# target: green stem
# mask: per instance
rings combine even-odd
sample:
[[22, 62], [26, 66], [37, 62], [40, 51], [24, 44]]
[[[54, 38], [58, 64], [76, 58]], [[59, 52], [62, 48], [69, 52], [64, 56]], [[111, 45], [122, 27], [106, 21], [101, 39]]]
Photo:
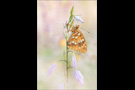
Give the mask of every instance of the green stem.
[[66, 59], [67, 63], [66, 67], [67, 73], [67, 84], [68, 82], [68, 49], [67, 44], [68, 44], [66, 39]]

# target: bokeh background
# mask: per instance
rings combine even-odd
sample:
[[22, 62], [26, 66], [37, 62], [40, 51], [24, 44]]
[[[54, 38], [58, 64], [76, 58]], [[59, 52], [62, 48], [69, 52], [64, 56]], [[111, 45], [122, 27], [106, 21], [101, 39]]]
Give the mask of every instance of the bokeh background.
[[[73, 1], [64, 0], [52, 1], [38, 0], [37, 3], [37, 89], [39, 90], [41, 89], [46, 90], [53, 89], [55, 90], [59, 88], [59, 84], [65, 82], [66, 78], [64, 75], [65, 63], [63, 62], [57, 63], [57, 61], [63, 59], [63, 53], [65, 49], [65, 41], [63, 33], [63, 24], [69, 19], [71, 7], [74, 6], [74, 10], [73, 14], [77, 15], [81, 15], [80, 17], [84, 20], [84, 24], [79, 23], [80, 27], [90, 32], [90, 33], [85, 32], [87, 31], [81, 30], [81, 31], [84, 35], [85, 38], [87, 42], [87, 53], [83, 54], [84, 53], [75, 52], [77, 60], [77, 68], [82, 74], [84, 78], [84, 86], [83, 86], [79, 83], [77, 81], [74, 77], [73, 70], [69, 70], [69, 82], [68, 87], [73, 90], [76, 89], [81, 90], [85, 89], [92, 90], [96, 90], [97, 88], [97, 1], [95, 0]], [[54, 73], [49, 77], [47, 77], [47, 72], [50, 66], [51, 65], [55, 63], [59, 64], [58, 65], [58, 66]]]

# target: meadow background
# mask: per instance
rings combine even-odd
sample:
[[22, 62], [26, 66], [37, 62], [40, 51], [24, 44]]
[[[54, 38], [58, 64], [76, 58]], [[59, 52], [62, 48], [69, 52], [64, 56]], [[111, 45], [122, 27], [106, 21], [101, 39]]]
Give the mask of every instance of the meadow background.
[[85, 89], [92, 90], [97, 90], [97, 1], [95, 0], [86, 0], [78, 1], [72, 0], [74, 1], [62, 0], [64, 1], [58, 0], [59, 1], [54, 0], [52, 1], [38, 0], [37, 3], [37, 89], [40, 90], [46, 90], [53, 89], [55, 90], [59, 88], [59, 84], [64, 82], [65, 80], [64, 71], [65, 67], [65, 63], [64, 62], [58, 63], [58, 67], [54, 73], [49, 77], [47, 77], [47, 72], [50, 66], [51, 65], [55, 63], [59, 60], [63, 59], [63, 53], [65, 49], [65, 41], [63, 33], [63, 24], [69, 19], [71, 7], [74, 6], [74, 14], [77, 15], [82, 15], [80, 16], [84, 21], [84, 23], [79, 23], [80, 27], [90, 32], [90, 33], [85, 32], [87, 31], [81, 30], [81, 31], [84, 35], [85, 38], [87, 42], [87, 53], [85, 54], [77, 52], [75, 52], [77, 60], [77, 68], [82, 74], [84, 78], [84, 86], [81, 86], [81, 84], [77, 82], [75, 78], [74, 79], [73, 71], [72, 70], [68, 71], [70, 72], [69, 79], [69, 88], [73, 90], [76, 89], [81, 90]]

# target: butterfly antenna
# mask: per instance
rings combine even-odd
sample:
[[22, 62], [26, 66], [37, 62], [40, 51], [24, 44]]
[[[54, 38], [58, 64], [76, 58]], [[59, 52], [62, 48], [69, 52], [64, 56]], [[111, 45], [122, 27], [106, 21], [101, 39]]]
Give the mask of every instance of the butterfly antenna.
[[81, 29], [88, 32], [89, 34], [90, 32], [80, 27]]

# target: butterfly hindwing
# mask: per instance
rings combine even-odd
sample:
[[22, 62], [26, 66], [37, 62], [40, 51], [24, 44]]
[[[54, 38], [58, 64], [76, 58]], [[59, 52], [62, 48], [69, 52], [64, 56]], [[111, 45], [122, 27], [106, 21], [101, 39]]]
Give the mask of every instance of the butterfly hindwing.
[[74, 30], [69, 39], [68, 40], [68, 48], [70, 49], [84, 53], [88, 52], [87, 51], [87, 46], [86, 41], [81, 31], [79, 30]]

